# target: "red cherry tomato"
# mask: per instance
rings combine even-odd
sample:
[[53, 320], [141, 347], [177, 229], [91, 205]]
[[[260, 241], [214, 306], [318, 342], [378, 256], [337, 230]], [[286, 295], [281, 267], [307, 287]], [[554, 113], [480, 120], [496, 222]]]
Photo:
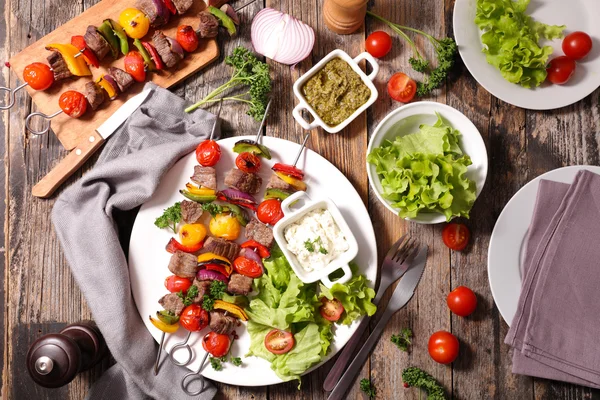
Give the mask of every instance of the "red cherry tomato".
[[580, 31], [575, 32], [571, 33], [565, 37], [562, 43], [562, 49], [565, 55], [570, 58], [574, 60], [579, 60], [587, 56], [590, 52], [593, 46], [592, 40], [590, 36], [584, 32]]
[[59, 102], [59, 107], [68, 115], [73, 118], [78, 118], [84, 114], [87, 108], [87, 101], [84, 95], [76, 91], [69, 90], [60, 95]]
[[206, 167], [209, 166], [214, 166], [219, 160], [221, 156], [221, 150], [219, 145], [216, 141], [212, 140], [206, 140], [199, 144], [196, 150], [196, 157], [199, 164]]
[[277, 163], [273, 165], [272, 170], [276, 172], [280, 172], [291, 177], [295, 178], [299, 180], [303, 180], [304, 176], [304, 172], [298, 168], [294, 166], [281, 163]]
[[282, 217], [283, 219], [284, 214], [281, 208], [281, 202], [277, 199], [268, 199], [260, 203], [257, 210], [257, 217], [262, 223], [274, 226]]
[[198, 37], [196, 33], [192, 27], [188, 25], [180, 25], [177, 30], [176, 40], [182, 47], [186, 52], [192, 52], [196, 50], [199, 45], [199, 41]]
[[244, 172], [249, 173], [257, 173], [261, 166], [261, 162], [260, 158], [256, 155], [252, 153], [248, 152], [241, 152], [236, 158], [235, 163], [238, 169]]
[[447, 304], [451, 311], [455, 314], [460, 316], [465, 317], [471, 314], [475, 311], [477, 304], [477, 298], [475, 294], [472, 290], [467, 287], [463, 286], [459, 286], [449, 293], [447, 297]]
[[560, 56], [551, 60], [547, 67], [547, 79], [551, 82], [555, 84], [563, 84], [567, 82], [571, 77], [575, 71], [576, 67], [576, 62], [572, 59], [565, 56]]
[[459, 343], [457, 338], [449, 332], [445, 331], [438, 331], [431, 336], [428, 343], [428, 350], [430, 355], [433, 360], [441, 364], [448, 364], [452, 362], [457, 358], [459, 350]]
[[368, 36], [365, 43], [366, 50], [374, 57], [379, 58], [383, 57], [388, 54], [392, 47], [392, 40], [389, 34], [383, 31], [375, 31]]
[[295, 341], [293, 336], [290, 332], [282, 330], [276, 329], [272, 329], [266, 336], [264, 342], [266, 349], [270, 352], [274, 354], [284, 354], [288, 352], [293, 348]]
[[400, 102], [407, 103], [411, 101], [415, 96], [417, 87], [416, 82], [405, 74], [400, 72], [393, 75], [388, 82], [387, 87], [387, 91], [391, 98], [395, 100]]
[[255, 261], [245, 257], [237, 257], [233, 263], [233, 268], [240, 274], [252, 278], [258, 278], [263, 275], [263, 271], [261, 266]]
[[200, 305], [196, 304], [192, 304], [184, 308], [180, 316], [180, 325], [187, 330], [192, 332], [199, 331], [203, 329], [208, 326], [209, 320], [209, 315], [207, 311], [203, 309]]
[[442, 232], [442, 238], [445, 245], [449, 248], [456, 251], [460, 251], [465, 249], [468, 244], [470, 237], [470, 232], [466, 225], [458, 223], [450, 223], [445, 226]]
[[83, 36], [78, 35], [71, 37], [71, 44], [80, 50], [82, 55], [84, 59], [88, 65], [92, 65], [97, 68], [99, 67], [99, 61], [97, 57], [93, 51], [88, 47]]
[[323, 296], [320, 300], [322, 302], [322, 306], [319, 308], [321, 316], [326, 319], [333, 322], [338, 321], [344, 311], [344, 308], [342, 304], [338, 299], [334, 298], [330, 300]]
[[189, 279], [180, 277], [175, 275], [170, 275], [172, 276], [167, 277], [164, 282], [165, 286], [169, 292], [174, 293], [183, 292], [185, 293], [191, 286], [193, 282]]
[[23, 72], [23, 78], [25, 82], [29, 84], [34, 90], [45, 90], [49, 88], [54, 82], [54, 76], [53, 72], [48, 65], [39, 62], [35, 62], [26, 66]]
[[202, 344], [203, 348], [214, 357], [220, 358], [225, 356], [229, 351], [231, 344], [231, 339], [229, 335], [221, 334], [212, 331], [203, 337]]
[[129, 73], [137, 82], [144, 82], [146, 78], [146, 66], [143, 58], [139, 52], [135, 51], [130, 51], [124, 59], [124, 65], [125, 71]]

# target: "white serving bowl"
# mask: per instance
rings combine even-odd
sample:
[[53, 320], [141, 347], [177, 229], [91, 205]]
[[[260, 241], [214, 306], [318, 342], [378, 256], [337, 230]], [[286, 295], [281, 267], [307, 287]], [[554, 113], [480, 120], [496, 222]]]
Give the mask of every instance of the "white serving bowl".
[[[306, 192], [300, 191], [293, 194], [282, 202], [281, 207], [284, 213], [284, 217], [273, 227], [274, 238], [294, 271], [301, 281], [305, 283], [312, 283], [320, 280], [326, 287], [330, 288], [335, 283], [346, 283], [351, 279], [352, 273], [349, 263], [358, 255], [358, 244], [353, 234], [336, 205], [333, 201], [327, 198], [316, 201], [311, 201]], [[289, 225], [294, 223], [315, 209], [325, 209], [330, 212], [337, 226], [345, 237], [349, 247], [347, 251], [341, 254], [334, 259], [324, 268], [320, 270], [306, 271], [298, 261], [296, 255], [289, 251], [287, 247], [288, 243], [284, 236], [285, 230]], [[332, 282], [328, 276], [340, 268], [345, 273], [342, 277]], [[305, 204], [296, 210], [291, 209], [292, 204], [304, 197]]]
[[[453, 108], [441, 103], [426, 101], [421, 101], [405, 105], [396, 109], [387, 115], [377, 126], [368, 145], [367, 154], [371, 153], [374, 148], [378, 147], [386, 140], [392, 141], [398, 136], [404, 136], [418, 131], [421, 124], [433, 125], [437, 120], [436, 112], [440, 114], [445, 121], [461, 133], [459, 144], [464, 153], [471, 157], [472, 163], [467, 169], [466, 177], [474, 181], [476, 185], [476, 193], [478, 197], [484, 186], [487, 174], [488, 160], [485, 144], [479, 132], [475, 126], [464, 114]], [[372, 189], [381, 203], [388, 209], [396, 214], [399, 210], [391, 206], [391, 201], [387, 200], [381, 195], [382, 187], [375, 166], [367, 162], [366, 165], [369, 182]], [[424, 224], [434, 224], [446, 222], [445, 215], [438, 213], [428, 213], [420, 212], [416, 218], [405, 218], [411, 221]]]
[[[378, 62], [367, 52], [363, 52], [353, 59], [344, 51], [337, 49], [328, 54], [295, 82], [293, 88], [293, 92], [300, 102], [293, 110], [292, 115], [300, 125], [306, 130], [311, 130], [321, 126], [326, 132], [335, 133], [339, 132], [376, 101], [378, 97], [378, 92], [373, 82], [379, 70]], [[344, 121], [337, 125], [331, 126], [325, 123], [308, 103], [301, 90], [304, 83], [324, 67], [325, 64], [335, 58], [340, 58], [348, 63], [351, 67], [359, 76], [363, 82], [371, 91], [371, 95], [367, 102], [360, 107]], [[368, 76], [359, 68], [358, 63], [364, 59], [372, 66], [372, 71]], [[301, 112], [304, 110], [308, 111], [313, 117], [313, 121], [309, 123], [304, 118]]]

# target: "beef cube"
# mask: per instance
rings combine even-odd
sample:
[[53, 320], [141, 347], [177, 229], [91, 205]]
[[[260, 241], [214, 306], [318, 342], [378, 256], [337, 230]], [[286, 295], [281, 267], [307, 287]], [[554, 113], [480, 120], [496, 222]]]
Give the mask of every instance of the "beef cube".
[[267, 189], [277, 189], [291, 193], [295, 192], [296, 191], [291, 185], [284, 181], [278, 176], [276, 174], [272, 174], [272, 175], [267, 184]]
[[203, 248], [203, 252], [210, 252], [226, 258], [232, 262], [238, 255], [240, 250], [240, 246], [236, 243], [219, 238], [209, 237], [205, 242]]
[[211, 281], [207, 280], [199, 281], [201, 280], [194, 279], [193, 284], [194, 285], [198, 288], [198, 293], [196, 297], [192, 300], [193, 303], [200, 304], [203, 300], [203, 298], [205, 294], [209, 294], [210, 289]]
[[176, 315], [180, 315], [183, 310], [185, 306], [182, 300], [177, 293], [171, 293], [164, 296], [158, 301], [161, 306], [166, 310], [171, 312]]
[[167, 17], [165, 18], [159, 13], [156, 5], [153, 0], [137, 0], [135, 7], [144, 13], [148, 18], [152, 27], [158, 27], [165, 24], [169, 21], [169, 13], [167, 13]]
[[168, 268], [174, 275], [185, 278], [195, 278], [197, 272], [199, 268], [197, 262], [197, 258], [194, 254], [186, 253], [178, 249], [171, 257]]
[[249, 194], [256, 194], [259, 192], [262, 185], [262, 178], [254, 173], [246, 173], [238, 169], [234, 168], [227, 173], [224, 179], [224, 183], [228, 186]]
[[227, 291], [234, 294], [243, 295], [247, 295], [252, 289], [253, 278], [248, 277], [237, 273], [233, 273], [230, 277], [229, 283], [228, 284]]
[[51, 68], [52, 68], [55, 81], [57, 81], [71, 77], [73, 75], [68, 68], [66, 63], [64, 59], [61, 54], [57, 51], [52, 51], [50, 55], [47, 58], [47, 60]]
[[191, 7], [193, 3], [193, 0], [172, 0], [173, 3], [179, 15], [183, 14], [188, 11]]
[[168, 69], [174, 66], [184, 57], [182, 55], [171, 51], [171, 45], [164, 34], [160, 31], [156, 31], [152, 37], [152, 40], [159, 56]]
[[217, 189], [216, 176], [216, 171], [214, 167], [204, 167], [200, 165], [196, 165], [194, 168], [194, 175], [189, 178], [198, 185], [207, 188], [215, 190]]
[[217, 18], [209, 12], [205, 11], [201, 11], [198, 16], [199, 22], [199, 26], [197, 32], [199, 38], [213, 38], [217, 36], [219, 29], [219, 22]]
[[85, 85], [85, 96], [91, 109], [95, 110], [104, 102], [105, 98], [103, 89], [98, 86], [95, 82], [87, 82]]
[[109, 67], [109, 74], [113, 76], [119, 88], [120, 92], [124, 92], [134, 83], [134, 79], [130, 74], [123, 70], [119, 68], [115, 67]]
[[210, 312], [210, 323], [209, 325], [210, 329], [216, 333], [221, 334], [228, 335], [232, 333], [235, 328], [238, 324], [238, 320], [234, 317], [226, 314], [222, 311], [215, 310]]
[[182, 218], [185, 223], [190, 224], [198, 223], [202, 217], [203, 213], [202, 205], [193, 201], [183, 200], [181, 203], [181, 210]]
[[100, 62], [111, 50], [109, 43], [106, 40], [97, 30], [95, 26], [91, 25], [87, 27], [84, 37], [86, 44], [90, 49], [95, 54]]
[[245, 235], [247, 239], [256, 241], [268, 248], [272, 246], [274, 239], [273, 233], [271, 229], [267, 226], [259, 221], [255, 217], [246, 225]]

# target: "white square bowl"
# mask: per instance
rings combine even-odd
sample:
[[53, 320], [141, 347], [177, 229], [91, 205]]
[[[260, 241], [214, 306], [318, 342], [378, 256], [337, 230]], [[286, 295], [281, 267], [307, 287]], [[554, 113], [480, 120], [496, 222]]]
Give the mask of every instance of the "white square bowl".
[[[293, 110], [293, 116], [300, 125], [306, 130], [311, 130], [320, 126], [326, 131], [330, 133], [337, 133], [343, 129], [359, 115], [374, 103], [378, 97], [378, 92], [372, 81], [374, 80], [379, 71], [379, 67], [377, 61], [367, 52], [363, 52], [353, 59], [344, 51], [338, 49], [331, 52], [304, 74], [294, 83], [293, 92], [300, 102]], [[344, 121], [337, 125], [331, 126], [325, 123], [308, 103], [301, 90], [302, 86], [314, 75], [322, 69], [326, 63], [335, 58], [340, 58], [348, 63], [351, 67], [359, 76], [363, 82], [371, 90], [371, 95], [367, 102], [360, 107]], [[371, 64], [372, 71], [368, 76], [363, 72], [357, 64], [364, 59]], [[306, 110], [312, 115], [314, 120], [310, 123], [306, 121], [302, 115], [302, 110]]]
[[[301, 281], [305, 283], [312, 283], [320, 280], [325, 286], [329, 288], [335, 283], [346, 283], [352, 278], [352, 272], [348, 264], [358, 255], [358, 244], [352, 232], [337, 207], [332, 200], [326, 198], [316, 201], [312, 201], [305, 192], [296, 192], [283, 201], [281, 206], [285, 216], [274, 226], [273, 231], [275, 239], [294, 271]], [[349, 246], [348, 250], [335, 258], [324, 268], [320, 270], [306, 271], [298, 261], [296, 255], [289, 251], [287, 247], [288, 243], [284, 236], [285, 230], [289, 225], [296, 222], [310, 212], [317, 209], [325, 209], [330, 212], [336, 224], [344, 236]], [[345, 273], [342, 277], [332, 282], [328, 276], [340, 268]], [[292, 210], [290, 206], [304, 196], [305, 204], [297, 210]]]

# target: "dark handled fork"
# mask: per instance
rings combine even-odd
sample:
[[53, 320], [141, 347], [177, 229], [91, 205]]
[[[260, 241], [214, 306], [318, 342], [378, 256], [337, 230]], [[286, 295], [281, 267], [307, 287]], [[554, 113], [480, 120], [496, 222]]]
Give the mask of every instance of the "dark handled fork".
[[[404, 234], [391, 248], [388, 252], [382, 264], [380, 283], [375, 297], [373, 303], [378, 304], [383, 295], [391, 284], [400, 278], [406, 271], [417, 253], [416, 241]], [[355, 354], [355, 349], [360, 342], [363, 334], [370, 322], [370, 317], [365, 316], [355, 332], [344, 348], [325, 380], [323, 387], [324, 391], [332, 391], [341, 377], [350, 361]]]

